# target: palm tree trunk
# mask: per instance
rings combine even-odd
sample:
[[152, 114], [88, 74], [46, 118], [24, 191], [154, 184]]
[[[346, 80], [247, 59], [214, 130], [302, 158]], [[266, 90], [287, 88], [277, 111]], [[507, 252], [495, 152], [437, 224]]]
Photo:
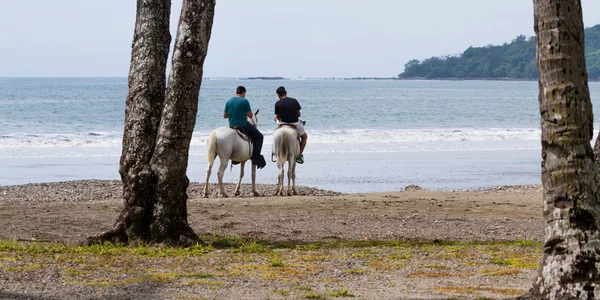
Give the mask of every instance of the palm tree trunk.
[[520, 299], [598, 299], [600, 295], [600, 200], [598, 189], [598, 168], [594, 161], [594, 154], [590, 144], [593, 132], [593, 119], [584, 54], [584, 31], [580, 0], [534, 0], [535, 14], [535, 30], [537, 38], [537, 57], [539, 73], [539, 97], [542, 133], [542, 155], [543, 211], [546, 226], [541, 265], [531, 291]]

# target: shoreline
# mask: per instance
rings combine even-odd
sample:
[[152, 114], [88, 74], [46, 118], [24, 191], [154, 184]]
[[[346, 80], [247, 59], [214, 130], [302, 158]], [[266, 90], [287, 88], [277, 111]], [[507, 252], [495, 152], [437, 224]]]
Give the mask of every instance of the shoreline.
[[[297, 186], [306, 186], [346, 193], [388, 192], [401, 190], [406, 186], [414, 184], [430, 190], [472, 190], [509, 185], [534, 184], [540, 183], [539, 150], [505, 150], [457, 151], [453, 151], [391, 152], [383, 152], [374, 154], [367, 152], [346, 153], [342, 155], [334, 153], [312, 153], [307, 156], [310, 162], [296, 168]], [[118, 156], [106, 157], [9, 158], [0, 160], [5, 167], [0, 170], [0, 185], [7, 185], [88, 179], [119, 180], [118, 167]], [[188, 178], [193, 182], [204, 182], [206, 178], [206, 156], [191, 154], [188, 166]], [[277, 182], [277, 169], [275, 163], [269, 163], [264, 169], [257, 171], [257, 184], [272, 184]], [[228, 168], [224, 175], [224, 182], [237, 182], [239, 178], [239, 167], [235, 167], [231, 172]], [[250, 183], [249, 167], [245, 166], [246, 174], [243, 179], [243, 183]], [[210, 183], [216, 183], [216, 176], [212, 175]]]
[[[42, 201], [56, 201], [68, 199], [69, 196], [80, 195], [74, 198], [85, 201], [93, 200], [116, 199], [120, 198], [121, 180], [87, 179], [75, 180], [40, 182], [9, 185], [0, 185], [0, 204], [7, 202], [30, 201], [33, 195], [26, 195], [24, 191], [37, 193], [46, 192], [53, 192], [49, 197], [41, 197]], [[296, 185], [298, 196], [331, 196], [377, 194], [412, 192], [418, 191], [443, 193], [468, 192], [480, 192], [523, 191], [541, 191], [541, 184], [526, 184], [506, 185], [461, 189], [428, 189], [412, 183], [399, 190], [367, 192], [342, 192], [314, 187]], [[242, 198], [252, 198], [271, 197], [270, 190], [276, 190], [276, 184], [268, 184], [256, 183], [256, 187], [261, 195], [257, 197], [251, 196], [251, 183], [241, 183]], [[188, 199], [201, 198], [204, 186], [203, 182], [190, 181], [188, 188]], [[211, 198], [219, 198], [217, 183], [210, 183]], [[233, 191], [237, 182], [224, 182], [226, 192]], [[103, 189], [103, 192], [91, 192], [90, 188]], [[10, 197], [15, 197], [19, 200], [10, 200]], [[59, 190], [65, 194], [58, 193], [54, 190]]]

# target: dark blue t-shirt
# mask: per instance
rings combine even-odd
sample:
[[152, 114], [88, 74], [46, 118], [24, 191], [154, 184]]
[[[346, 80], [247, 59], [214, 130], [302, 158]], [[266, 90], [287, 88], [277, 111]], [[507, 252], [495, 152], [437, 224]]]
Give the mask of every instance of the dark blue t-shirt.
[[281, 121], [287, 123], [293, 123], [298, 122], [298, 111], [302, 108], [298, 102], [295, 98], [286, 97], [281, 99], [275, 103], [275, 114], [279, 116]]

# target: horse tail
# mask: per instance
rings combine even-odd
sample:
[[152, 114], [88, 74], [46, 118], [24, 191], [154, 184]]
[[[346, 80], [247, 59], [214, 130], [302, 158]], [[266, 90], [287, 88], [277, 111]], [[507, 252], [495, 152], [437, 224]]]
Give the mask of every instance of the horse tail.
[[217, 139], [216, 134], [213, 130], [210, 134], [207, 141], [208, 145], [207, 146], [207, 156], [208, 164], [211, 165], [213, 164], [215, 159], [217, 155]]
[[281, 138], [278, 144], [279, 151], [278, 152], [279, 156], [278, 158], [281, 163], [283, 163], [287, 160], [289, 151], [290, 151], [289, 146], [289, 138], [285, 128], [282, 128], [281, 137]]

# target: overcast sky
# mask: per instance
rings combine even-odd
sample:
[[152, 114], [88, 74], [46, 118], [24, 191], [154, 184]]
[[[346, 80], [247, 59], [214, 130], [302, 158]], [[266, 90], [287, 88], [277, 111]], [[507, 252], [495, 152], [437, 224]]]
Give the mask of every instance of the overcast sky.
[[[470, 45], [479, 46], [505, 43], [520, 34], [533, 35], [533, 5], [531, 0], [417, 0], [217, 0], [216, 13], [204, 75], [208, 77], [238, 77], [255, 76], [320, 77], [395, 76], [403, 70], [403, 66], [409, 59], [460, 53]], [[0, 0], [0, 77], [49, 76], [127, 76], [135, 18], [135, 0], [130, 0]], [[583, 0], [585, 27], [600, 23], [600, 0]], [[172, 0], [172, 32], [174, 37], [182, 0]]]

